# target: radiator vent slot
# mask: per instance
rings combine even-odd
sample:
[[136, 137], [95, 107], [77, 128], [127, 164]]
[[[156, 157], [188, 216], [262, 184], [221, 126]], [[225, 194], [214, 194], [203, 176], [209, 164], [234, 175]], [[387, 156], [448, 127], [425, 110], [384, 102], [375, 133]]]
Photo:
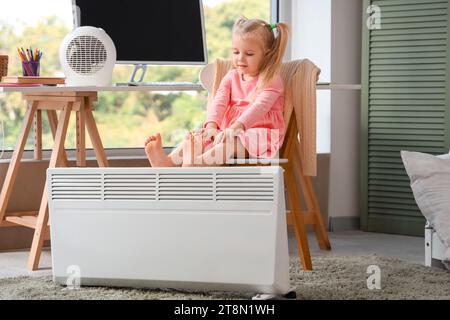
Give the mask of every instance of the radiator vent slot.
[[51, 180], [51, 198], [54, 200], [102, 200], [102, 176], [99, 174], [53, 174]]
[[234, 173], [230, 174], [216, 174], [216, 200], [225, 201], [274, 201], [274, 186], [273, 175], [256, 173], [247, 173], [239, 174]]
[[104, 200], [125, 200], [129, 201], [138, 200], [156, 200], [156, 174], [138, 174], [134, 175], [128, 174], [104, 174]]
[[180, 200], [213, 200], [214, 178], [213, 174], [159, 174], [159, 200], [167, 201]]

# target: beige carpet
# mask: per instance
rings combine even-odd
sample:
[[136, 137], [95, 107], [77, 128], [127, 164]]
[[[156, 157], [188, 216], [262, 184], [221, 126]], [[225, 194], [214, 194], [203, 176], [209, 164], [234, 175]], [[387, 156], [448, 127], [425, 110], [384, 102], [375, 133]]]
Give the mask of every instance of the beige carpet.
[[[299, 266], [298, 259], [291, 258], [291, 274], [292, 282], [296, 287], [298, 299], [414, 299], [450, 299], [450, 272], [444, 270], [408, 263], [392, 258], [381, 257], [376, 255], [360, 256], [330, 256], [317, 257], [313, 259], [315, 269], [311, 272], [302, 271]], [[22, 278], [0, 280], [0, 299], [140, 299], [193, 299], [249, 299], [253, 295], [216, 292], [203, 293], [174, 290], [146, 290], [102, 288], [85, 288], [70, 290], [53, 284], [50, 277], [28, 277]], [[368, 290], [367, 285], [367, 280], [369, 276], [366, 269], [371, 265], [378, 265], [381, 271], [381, 290]]]

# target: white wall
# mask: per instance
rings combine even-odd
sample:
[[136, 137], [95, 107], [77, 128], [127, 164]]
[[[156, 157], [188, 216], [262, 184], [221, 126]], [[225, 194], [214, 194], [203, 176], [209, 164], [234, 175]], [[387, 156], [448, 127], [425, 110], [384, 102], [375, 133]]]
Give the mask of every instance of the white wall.
[[[361, 99], [359, 90], [332, 90], [331, 95], [331, 143], [329, 213], [329, 217], [360, 217], [359, 201], [360, 197], [359, 179], [360, 175], [359, 165], [360, 149], [359, 145], [360, 125], [360, 115]], [[362, 0], [333, 0], [331, 4], [331, 52], [331, 83], [336, 84], [361, 84], [361, 56]]]

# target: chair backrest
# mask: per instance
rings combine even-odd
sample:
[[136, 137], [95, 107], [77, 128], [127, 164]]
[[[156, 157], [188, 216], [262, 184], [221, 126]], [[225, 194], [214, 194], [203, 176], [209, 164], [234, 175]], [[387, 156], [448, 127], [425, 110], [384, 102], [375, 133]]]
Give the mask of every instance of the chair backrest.
[[210, 63], [203, 67], [199, 75], [200, 84], [207, 90], [210, 95], [213, 89], [213, 88], [215, 73], [215, 65], [214, 63]]
[[[291, 159], [291, 148], [286, 148], [292, 138], [300, 136], [300, 156], [302, 164], [302, 171], [305, 176], [315, 176], [317, 171], [316, 136], [316, 84], [320, 73], [320, 69], [308, 59], [303, 59], [283, 63], [280, 72], [284, 85], [285, 91], [284, 117], [287, 131], [294, 130], [293, 134], [286, 133], [286, 137], [281, 152], [281, 158]], [[200, 80], [203, 86], [208, 90], [209, 94], [208, 102], [211, 102], [220, 85], [221, 80], [232, 67], [231, 60], [227, 60], [217, 59], [214, 63], [206, 66], [200, 73]]]

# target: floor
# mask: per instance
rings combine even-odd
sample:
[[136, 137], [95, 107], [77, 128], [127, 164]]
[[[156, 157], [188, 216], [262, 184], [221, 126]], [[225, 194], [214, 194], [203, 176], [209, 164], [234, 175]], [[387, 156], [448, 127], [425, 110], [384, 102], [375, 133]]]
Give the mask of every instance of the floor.
[[[382, 256], [397, 258], [411, 263], [424, 264], [424, 258], [425, 250], [423, 237], [416, 237], [376, 233], [370, 233], [359, 231], [348, 231], [344, 232], [339, 232], [329, 233], [332, 251], [323, 251], [319, 249], [313, 233], [309, 235], [310, 246], [312, 256], [317, 255], [357, 255], [378, 254]], [[290, 235], [289, 239], [290, 243], [289, 247], [296, 250], [295, 237]], [[291, 254], [296, 253], [291, 251]]]
[[[382, 256], [393, 257], [413, 263], [424, 264], [424, 239], [420, 237], [413, 237], [385, 234], [373, 233], [369, 233], [358, 231], [346, 231], [329, 233], [332, 251], [321, 251], [318, 247], [313, 234], [309, 234], [310, 247], [312, 256], [325, 255], [363, 255], [376, 253]], [[51, 274], [51, 254], [50, 250], [45, 250], [41, 256], [40, 270], [36, 272], [30, 272], [26, 269], [26, 265], [29, 251], [11, 252], [0, 252], [0, 279], [30, 275], [34, 276], [47, 275]], [[290, 254], [296, 254], [296, 248], [295, 237], [290, 232], [289, 239]]]

